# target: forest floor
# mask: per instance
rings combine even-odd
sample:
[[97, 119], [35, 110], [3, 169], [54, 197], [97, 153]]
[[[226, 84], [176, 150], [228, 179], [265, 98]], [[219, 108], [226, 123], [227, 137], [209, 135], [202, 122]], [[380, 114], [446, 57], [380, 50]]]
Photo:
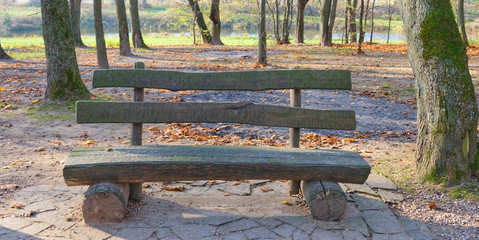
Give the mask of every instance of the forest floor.
[[[396, 214], [427, 223], [437, 238], [465, 238], [479, 235], [478, 189], [464, 193], [477, 200], [452, 200], [451, 193], [458, 189], [422, 184], [417, 181], [414, 166], [414, 157], [416, 134], [416, 119], [414, 78], [408, 59], [406, 45], [394, 45], [374, 44], [365, 46], [365, 54], [357, 55], [354, 45], [336, 45], [330, 48], [320, 48], [316, 45], [273, 46], [268, 49], [268, 67], [256, 65], [256, 47], [210, 46], [170, 46], [134, 51], [135, 56], [127, 57], [119, 56], [118, 49], [108, 49], [110, 68], [133, 68], [134, 62], [143, 61], [148, 69], [191, 71], [237, 71], [246, 70], [307, 68], [312, 69], [339, 69], [352, 70], [353, 91], [305, 91], [302, 105], [314, 108], [351, 109], [356, 110], [358, 129], [354, 131], [302, 131], [301, 147], [345, 149], [359, 152], [373, 167], [373, 172], [387, 177], [395, 183], [406, 197], [404, 201], [390, 206]], [[46, 86], [46, 60], [40, 57], [0, 62], [0, 178], [0, 218], [11, 216], [20, 208], [14, 201], [14, 193], [26, 187], [44, 185], [64, 185], [61, 170], [68, 153], [76, 146], [100, 146], [129, 144], [129, 128], [128, 124], [79, 125], [74, 122], [74, 104], [51, 104], [42, 100]], [[246, 126], [235, 124], [154, 124], [145, 126], [145, 144], [176, 143], [287, 146], [287, 129]], [[287, 91], [263, 91], [258, 93], [240, 92], [235, 93], [186, 91], [176, 92], [149, 89], [145, 93], [147, 101], [247, 101], [273, 103], [288, 105], [289, 95]], [[77, 49], [78, 62], [83, 81], [90, 90], [94, 99], [119, 100], [132, 100], [132, 91], [128, 89], [92, 89], [91, 83], [92, 73], [96, 68], [95, 49]], [[474, 46], [469, 49], [469, 66], [477, 94], [479, 83], [479, 48]], [[20, 51], [40, 51], [37, 49], [16, 49]]]

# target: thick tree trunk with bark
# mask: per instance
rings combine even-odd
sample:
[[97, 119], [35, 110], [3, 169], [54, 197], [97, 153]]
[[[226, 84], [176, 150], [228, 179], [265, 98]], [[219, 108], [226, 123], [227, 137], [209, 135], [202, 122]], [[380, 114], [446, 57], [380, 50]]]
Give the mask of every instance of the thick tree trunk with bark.
[[188, 0], [190, 8], [191, 8], [194, 14], [196, 21], [197, 24], [201, 32], [202, 38], [204, 43], [210, 44], [212, 42], [212, 38], [210, 33], [204, 20], [203, 15], [196, 0]]
[[350, 42], [352, 43], [356, 43], [357, 41], [357, 33], [356, 16], [358, 0], [353, 0], [349, 13], [350, 25], [350, 29], [349, 27], [350, 33]]
[[1, 42], [0, 45], [0, 60], [10, 60], [11, 58], [3, 49], [1, 45]]
[[298, 43], [304, 43], [304, 12], [306, 5], [309, 1], [310, 0], [297, 0], [297, 16], [296, 21], [295, 38], [295, 42]]
[[457, 20], [459, 27], [460, 33], [466, 47], [470, 45], [469, 44], [465, 27], [464, 5], [464, 0], [458, 0], [457, 16]]
[[439, 182], [446, 180], [449, 184], [467, 180], [479, 165], [479, 160], [475, 159], [476, 152], [478, 112], [474, 90], [469, 71], [466, 50], [457, 25], [454, 16], [450, 1], [403, 0], [401, 6], [402, 14], [407, 37], [409, 57], [416, 79], [418, 114], [418, 132], [416, 152], [416, 160], [419, 179]]
[[47, 88], [45, 94], [45, 98], [51, 100], [69, 100], [79, 98], [84, 98], [89, 96], [89, 92], [84, 85], [81, 79], [77, 63], [72, 31], [67, 0], [42, 0], [41, 5], [43, 36], [45, 46], [45, 50], [47, 62]]
[[260, 4], [259, 9], [260, 7], [260, 12], [258, 24], [258, 41], [259, 39], [258, 48], [258, 63], [261, 64], [266, 65], [267, 63], [267, 58], [266, 49], [267, 51], [266, 38], [266, 0], [260, 0]]
[[124, 0], [115, 0], [118, 25], [119, 31], [119, 39], [120, 55], [123, 56], [131, 56], [132, 54], [130, 46], [129, 37], [127, 18], [126, 13], [126, 9]]
[[328, 38], [329, 25], [329, 21], [331, 9], [331, 6], [332, 0], [324, 0], [320, 2], [320, 26], [321, 46], [331, 46], [332, 44], [331, 39]]
[[102, 0], [94, 0], [93, 5], [94, 3], [94, 19], [95, 35], [96, 41], [97, 59], [98, 65], [100, 69], [108, 69], [109, 65], [107, 55], [107, 51], [105, 42], [103, 26], [102, 17]]
[[132, 37], [133, 47], [135, 48], [139, 48], [148, 49], [148, 47], [144, 42], [142, 35], [140, 22], [138, 6], [138, 0], [129, 0], [130, 5], [129, 10], [130, 8], [130, 13], [132, 29]]
[[74, 42], [76, 47], [86, 47], [81, 38], [81, 30], [80, 26], [81, 14], [81, 0], [71, 0], [69, 1], [70, 9], [70, 15], [72, 27]]
[[221, 40], [221, 29], [220, 12], [219, 7], [220, 1], [218, 0], [212, 0], [211, 4], [211, 8], [209, 17], [212, 22], [212, 42], [210, 42], [214, 45], [223, 45], [223, 44]]

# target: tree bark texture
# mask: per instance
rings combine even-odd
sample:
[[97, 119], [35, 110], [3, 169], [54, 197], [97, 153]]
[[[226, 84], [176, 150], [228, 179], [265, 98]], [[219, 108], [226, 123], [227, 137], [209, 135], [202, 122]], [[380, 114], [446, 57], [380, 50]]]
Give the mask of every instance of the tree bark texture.
[[120, 55], [123, 56], [131, 56], [132, 54], [130, 46], [129, 37], [127, 18], [126, 13], [126, 9], [124, 0], [115, 0], [118, 25], [119, 31], [119, 39]]
[[47, 62], [47, 88], [45, 94], [45, 99], [56, 100], [69, 100], [88, 96], [89, 92], [82, 82], [78, 68], [75, 50], [67, 0], [42, 0], [41, 5], [43, 36], [45, 46], [45, 50]]
[[332, 0], [323, 0], [320, 4], [320, 31], [321, 41], [320, 45], [323, 46], [331, 46], [332, 42], [331, 43], [331, 39], [328, 38], [329, 21], [331, 9], [331, 6]]
[[132, 37], [133, 47], [135, 48], [139, 48], [148, 49], [148, 47], [144, 42], [142, 35], [140, 21], [138, 7], [138, 0], [129, 0], [130, 5], [129, 9], [130, 11], [132, 30]]
[[1, 45], [1, 42], [0, 44], [0, 60], [8, 60], [12, 58], [3, 50], [3, 49]]
[[109, 65], [108, 61], [106, 45], [104, 35], [103, 25], [102, 18], [102, 8], [101, 10], [102, 4], [102, 0], [94, 0], [93, 5], [94, 3], [94, 19], [95, 35], [96, 41], [97, 59], [98, 65], [100, 69], [109, 69]]
[[212, 41], [212, 37], [210, 33], [204, 20], [203, 15], [196, 0], [188, 0], [190, 8], [191, 8], [194, 13], [196, 21], [197, 24], [201, 32], [202, 38], [204, 43], [210, 44]]
[[364, 42], [365, 34], [367, 27], [367, 21], [369, 9], [369, 6], [370, 0], [367, 0], [366, 5], [364, 11], [365, 12], [361, 12], [360, 17], [362, 21], [362, 27], [360, 27], [360, 42], [362, 43]]
[[220, 11], [219, 7], [220, 1], [221, 0], [212, 0], [211, 5], [210, 13], [209, 17], [212, 22], [212, 42], [210, 42], [214, 45], [223, 45], [222, 41], [221, 40], [221, 30]]
[[261, 64], [266, 65], [267, 63], [267, 57], [266, 50], [267, 52], [266, 37], [266, 16], [265, 18], [266, 12], [266, 0], [260, 0], [260, 12], [258, 26], [258, 41], [259, 39], [258, 48], [258, 63]]
[[304, 12], [306, 5], [309, 1], [310, 0], [297, 0], [297, 16], [296, 21], [295, 38], [295, 42], [298, 43], [304, 43]]
[[466, 50], [459, 31], [453, 12], [450, 1], [402, 0], [401, 5], [402, 14], [407, 38], [410, 60], [416, 79], [416, 87], [418, 110], [418, 135], [415, 159], [417, 164], [418, 176], [423, 180], [440, 182], [445, 180], [449, 184], [468, 179], [479, 165], [479, 160], [475, 160], [477, 136], [477, 125], [478, 113], [475, 94], [469, 71]]
[[457, 20], [459, 27], [460, 33], [466, 47], [470, 45], [469, 44], [465, 27], [464, 5], [464, 0], [458, 0], [457, 16]]
[[353, 0], [349, 13], [350, 25], [349, 32], [350, 30], [350, 42], [352, 43], [356, 43], [357, 41], [357, 33], [356, 16], [358, 0]]
[[80, 26], [81, 14], [81, 0], [71, 0], [69, 1], [70, 9], [70, 15], [73, 34], [74, 42], [76, 47], [86, 47], [81, 38], [81, 30]]

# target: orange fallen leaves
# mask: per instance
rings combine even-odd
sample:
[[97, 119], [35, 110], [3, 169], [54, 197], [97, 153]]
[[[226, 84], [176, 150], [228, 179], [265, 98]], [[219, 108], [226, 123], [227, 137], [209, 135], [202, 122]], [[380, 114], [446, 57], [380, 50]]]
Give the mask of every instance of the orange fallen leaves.
[[184, 185], [179, 185], [181, 186], [164, 187], [163, 186], [163, 190], [170, 191], [174, 191], [183, 192], [185, 190]]
[[433, 202], [429, 203], [428, 207], [429, 209], [433, 209], [438, 207], [436, 203], [434, 202], [436, 201], [431, 201]]
[[17, 204], [13, 204], [12, 207], [13, 208], [18, 209], [22, 209], [26, 206], [24, 204], [20, 204], [16, 203]]

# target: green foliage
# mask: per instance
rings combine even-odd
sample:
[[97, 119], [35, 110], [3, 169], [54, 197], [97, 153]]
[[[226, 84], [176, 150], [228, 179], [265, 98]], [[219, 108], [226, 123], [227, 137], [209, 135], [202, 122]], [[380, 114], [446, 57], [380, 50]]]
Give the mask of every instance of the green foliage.
[[445, 184], [447, 181], [447, 171], [445, 167], [441, 167], [437, 168], [434, 168], [430, 170], [421, 177], [421, 181], [426, 182], [428, 182], [438, 184]]

